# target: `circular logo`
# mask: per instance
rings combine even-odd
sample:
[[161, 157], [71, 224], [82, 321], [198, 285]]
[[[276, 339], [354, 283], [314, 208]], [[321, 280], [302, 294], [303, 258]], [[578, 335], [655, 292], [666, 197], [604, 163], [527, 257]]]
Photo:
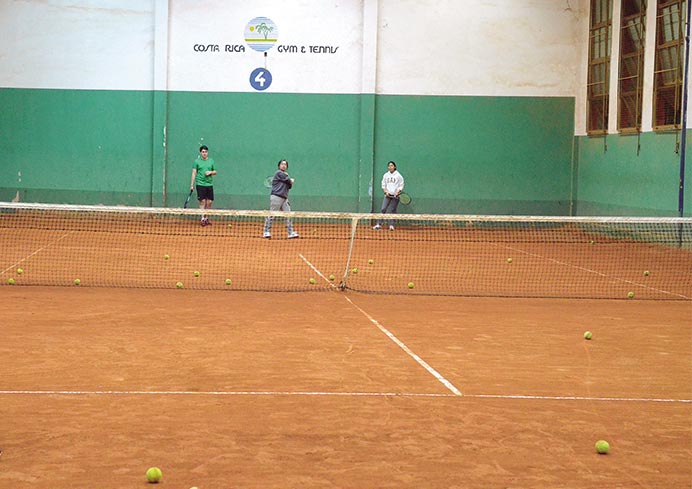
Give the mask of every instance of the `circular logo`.
[[272, 76], [270, 72], [265, 68], [255, 68], [250, 75], [249, 81], [252, 87], [256, 90], [260, 91], [265, 90], [271, 85], [272, 81]]
[[246, 25], [244, 33], [245, 40], [249, 47], [258, 52], [265, 52], [272, 48], [278, 39], [278, 29], [275, 23], [270, 19], [266, 17], [256, 17]]

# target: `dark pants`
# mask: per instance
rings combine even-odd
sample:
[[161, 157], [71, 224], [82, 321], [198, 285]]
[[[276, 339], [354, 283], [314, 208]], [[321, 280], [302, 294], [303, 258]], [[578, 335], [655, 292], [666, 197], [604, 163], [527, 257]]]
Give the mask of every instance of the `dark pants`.
[[[383, 199], [381, 210], [382, 215], [383, 214], [389, 213], [396, 214], [399, 203], [399, 197], [392, 197], [385, 195]], [[387, 221], [389, 225], [392, 226], [394, 225], [394, 220], [391, 219]], [[379, 220], [377, 224], [380, 224]]]

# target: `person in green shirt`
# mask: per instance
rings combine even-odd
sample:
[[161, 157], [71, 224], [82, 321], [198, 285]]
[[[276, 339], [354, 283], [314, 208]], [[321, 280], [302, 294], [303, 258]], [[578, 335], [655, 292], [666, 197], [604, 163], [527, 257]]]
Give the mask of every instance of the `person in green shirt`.
[[[214, 199], [213, 182], [213, 176], [217, 174], [214, 160], [209, 157], [209, 150], [206, 145], [202, 145], [199, 150], [200, 154], [193, 164], [190, 189], [191, 193], [196, 186], [199, 208], [204, 211], [211, 208]], [[201, 219], [201, 225], [206, 226], [211, 224], [207, 216], [204, 212]]]

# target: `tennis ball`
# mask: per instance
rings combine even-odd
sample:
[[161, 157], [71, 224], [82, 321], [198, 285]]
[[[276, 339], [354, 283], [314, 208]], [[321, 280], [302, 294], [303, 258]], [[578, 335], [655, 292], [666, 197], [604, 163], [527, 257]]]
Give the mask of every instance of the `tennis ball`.
[[415, 288], [414, 287], [414, 283], [413, 282], [409, 282], [408, 284], [408, 288], [411, 289]]
[[79, 286], [81, 284], [81, 280], [79, 279], [75, 279], [74, 281], [74, 285]]
[[176, 285], [176, 287], [180, 289], [183, 288], [183, 283], [181, 282], [177, 282]]
[[329, 280], [331, 281], [334, 281], [336, 277], [332, 274], [329, 276]]
[[161, 481], [162, 476], [162, 472], [160, 468], [156, 467], [152, 467], [147, 470], [146, 475], [147, 481], [150, 483], [157, 483]]
[[586, 331], [584, 334], [584, 338], [587, 340], [590, 340], [592, 337], [592, 333], [590, 331]]
[[632, 298], [634, 297], [634, 292], [630, 291], [629, 293], [628, 291], [627, 297], [631, 299]]
[[199, 271], [195, 271], [194, 274], [195, 277], [199, 277], [200, 276], [200, 272]]
[[507, 258], [507, 262], [510, 263], [514, 262], [513, 261], [513, 259], [511, 258]]
[[589, 243], [590, 245], [594, 245], [596, 243], [592, 240], [590, 240]]
[[164, 260], [169, 260], [170, 256], [167, 254], [164, 255]]
[[229, 228], [232, 228], [232, 224], [230, 222], [228, 225]]
[[358, 272], [358, 268], [353, 268], [352, 271], [353, 274], [357, 274]]
[[310, 284], [315, 284], [316, 282], [314, 278], [310, 278], [309, 281]]
[[369, 259], [368, 262], [368, 264], [374, 264], [374, 260], [373, 259]]
[[226, 279], [225, 282], [226, 285], [231, 285], [231, 279]]
[[595, 443], [595, 447], [596, 451], [600, 454], [607, 454], [609, 451], [610, 447], [608, 442], [604, 440], [600, 440]]
[[9, 278], [8, 283], [10, 285], [14, 285], [15, 283], [15, 282], [14, 278]]
[[[645, 276], [649, 276], [650, 272], [647, 270], [648, 271], [644, 271], [643, 274]], [[19, 274], [19, 269], [18, 272]]]
[[[17, 274], [19, 275], [23, 274], [24, 270], [22, 268], [18, 268], [16, 271]], [[647, 272], [646, 272], [647, 274], [649, 273]]]

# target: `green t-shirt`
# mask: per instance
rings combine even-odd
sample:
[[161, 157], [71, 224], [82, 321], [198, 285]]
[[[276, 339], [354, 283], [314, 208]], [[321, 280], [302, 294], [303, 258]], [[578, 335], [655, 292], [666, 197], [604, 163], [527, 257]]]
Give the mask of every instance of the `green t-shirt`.
[[195, 179], [195, 185], [202, 186], [213, 186], [213, 175], [205, 176], [206, 171], [215, 171], [215, 163], [212, 158], [208, 158], [205, 160], [200, 157], [198, 157], [193, 166], [197, 171]]

